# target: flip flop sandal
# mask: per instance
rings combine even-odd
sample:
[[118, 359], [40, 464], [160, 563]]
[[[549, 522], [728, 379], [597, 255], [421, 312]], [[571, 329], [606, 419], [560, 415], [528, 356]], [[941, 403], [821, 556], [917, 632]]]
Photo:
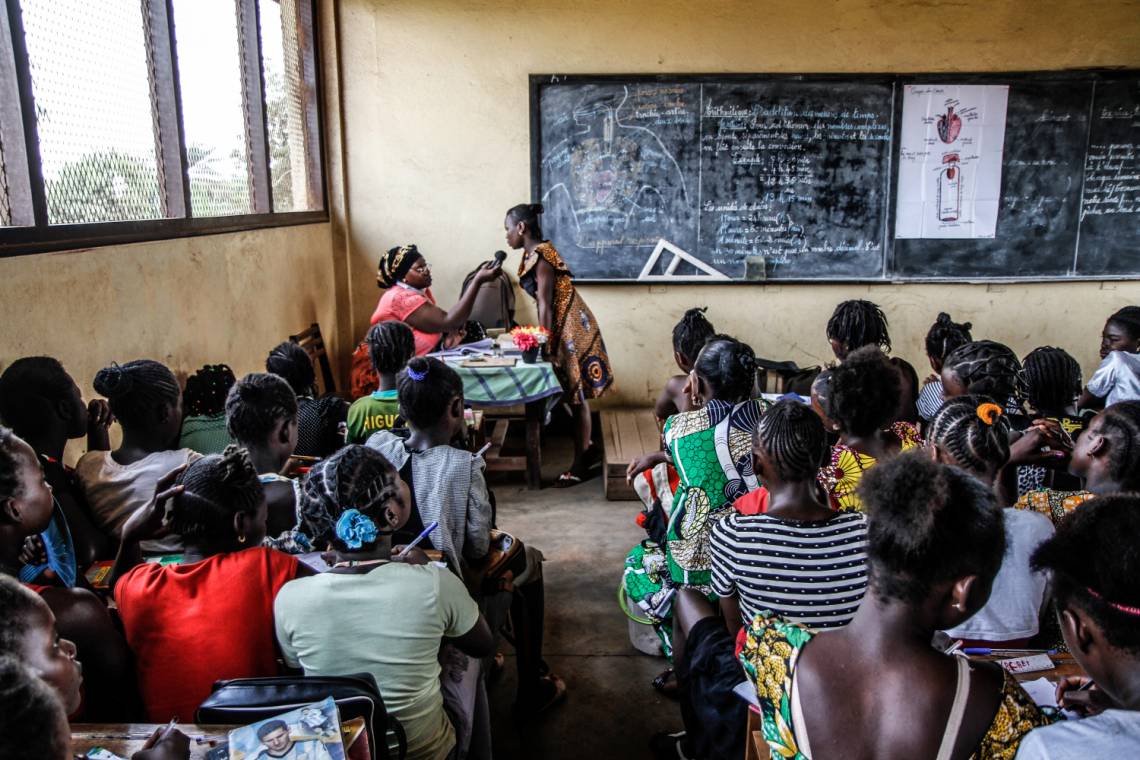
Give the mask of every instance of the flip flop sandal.
[[528, 699], [525, 706], [516, 704], [516, 711], [520, 716], [529, 717], [536, 716], [553, 707], [565, 699], [567, 692], [566, 684], [560, 677], [553, 673], [549, 673], [540, 679], [539, 693], [532, 699]]
[[567, 470], [560, 475], [553, 485], [557, 488], [568, 488], [579, 484], [583, 482], [583, 478], [575, 474], [571, 470]]
[[676, 679], [674, 668], [668, 668], [652, 680], [651, 685], [657, 692], [666, 697], [674, 700], [678, 699], [678, 695], [679, 685]]

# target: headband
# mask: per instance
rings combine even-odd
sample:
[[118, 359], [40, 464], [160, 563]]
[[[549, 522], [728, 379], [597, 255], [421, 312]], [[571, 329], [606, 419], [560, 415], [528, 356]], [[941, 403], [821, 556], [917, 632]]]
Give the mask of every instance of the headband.
[[1140, 608], [1120, 604], [1106, 600], [1102, 595], [1090, 587], [1084, 589], [1094, 598], [1102, 602], [1108, 606], [1120, 612], [1131, 616], [1140, 617]]
[[1003, 410], [998, 404], [987, 402], [977, 406], [976, 413], [979, 419], [981, 419], [986, 425], [990, 426], [994, 425], [999, 417], [1003, 414]]
[[405, 276], [420, 255], [415, 244], [411, 244], [398, 247], [382, 255], [378, 266], [377, 277], [377, 282], [380, 288], [391, 288]]

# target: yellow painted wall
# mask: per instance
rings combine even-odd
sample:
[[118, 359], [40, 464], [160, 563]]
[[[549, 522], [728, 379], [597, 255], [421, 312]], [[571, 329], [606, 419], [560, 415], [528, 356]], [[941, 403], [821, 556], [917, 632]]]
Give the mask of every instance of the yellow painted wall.
[[[505, 208], [529, 199], [528, 73], [992, 71], [1140, 65], [1140, 2], [1045, 2], [1002, 0], [918, 4], [899, 0], [795, 1], [790, 2], [583, 0], [526, 3], [515, 0], [340, 0], [338, 25], [348, 229], [346, 258], [352, 335], [362, 335], [378, 296], [372, 275], [380, 251], [404, 241], [416, 241], [434, 266], [435, 293], [445, 308], [456, 300], [462, 275], [503, 245], [501, 225]], [[1122, 304], [1140, 302], [1140, 283], [1068, 283], [1025, 285], [909, 285], [692, 286], [590, 285], [581, 289], [602, 325], [624, 402], [647, 401], [672, 370], [669, 331], [686, 306], [707, 305], [716, 328], [748, 340], [762, 356], [816, 363], [830, 358], [823, 328], [835, 302], [865, 296], [880, 303], [888, 313], [898, 353], [926, 372], [922, 338], [940, 308], [976, 323], [975, 335], [1005, 341], [1021, 354], [1044, 342], [1067, 347], [1091, 372], [1105, 315]]]

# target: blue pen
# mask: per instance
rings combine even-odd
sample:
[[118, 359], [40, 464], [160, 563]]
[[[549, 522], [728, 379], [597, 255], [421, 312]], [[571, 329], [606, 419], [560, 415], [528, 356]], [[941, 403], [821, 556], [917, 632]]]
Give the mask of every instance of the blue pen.
[[1057, 650], [1053, 649], [1049, 650], [1031, 649], [997, 649], [981, 647], [967, 647], [959, 650], [967, 655], [980, 656], [1003, 656], [1007, 655], [1012, 656], [1026, 656], [1039, 654], [1052, 655], [1057, 654]]
[[438, 527], [438, 521], [433, 521], [409, 544], [397, 555], [396, 559], [403, 559], [409, 553], [411, 549], [415, 547], [424, 539], [429, 535], [431, 531]]

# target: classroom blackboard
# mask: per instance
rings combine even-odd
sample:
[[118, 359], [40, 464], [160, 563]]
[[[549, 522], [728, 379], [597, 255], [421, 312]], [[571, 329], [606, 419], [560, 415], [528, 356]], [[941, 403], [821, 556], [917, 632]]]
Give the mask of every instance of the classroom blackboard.
[[[701, 281], [708, 282], [945, 280], [1140, 277], [1140, 73], [1082, 71], [1022, 74], [888, 75], [531, 76], [532, 196], [545, 205], [544, 229], [578, 279], [598, 281]], [[902, 95], [908, 86], [941, 83], [1008, 86], [996, 228], [989, 238], [941, 239], [895, 237]]]

